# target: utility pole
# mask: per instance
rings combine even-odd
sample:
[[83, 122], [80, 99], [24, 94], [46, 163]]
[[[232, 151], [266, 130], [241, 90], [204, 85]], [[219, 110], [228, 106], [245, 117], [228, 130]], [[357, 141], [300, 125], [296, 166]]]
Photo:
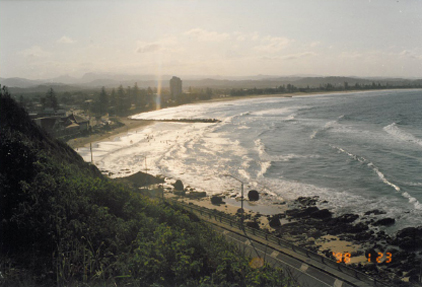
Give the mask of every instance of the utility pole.
[[[244, 185], [243, 181], [242, 181], [239, 179], [230, 174], [223, 174], [223, 176], [230, 177], [236, 180], [241, 183], [241, 211], [239, 211], [243, 214], [244, 212], [243, 206], [244, 196]], [[243, 220], [243, 215], [242, 217]]]
[[90, 141], [90, 145], [91, 159], [91, 164], [94, 164], [93, 157], [92, 144]]

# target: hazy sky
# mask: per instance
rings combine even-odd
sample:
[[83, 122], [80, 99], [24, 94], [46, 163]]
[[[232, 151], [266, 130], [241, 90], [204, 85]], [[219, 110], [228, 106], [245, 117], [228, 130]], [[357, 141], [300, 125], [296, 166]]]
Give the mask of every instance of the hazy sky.
[[277, 75], [310, 74], [322, 75], [359, 76], [422, 77], [422, 0], [290, 0], [253, 0], [208, 0], [104, 1], [8, 1], [0, 0], [0, 77], [24, 77], [32, 79], [50, 78], [66, 74], [79, 77], [88, 72], [103, 72], [137, 74], [210, 75], [237, 76], [264, 74]]

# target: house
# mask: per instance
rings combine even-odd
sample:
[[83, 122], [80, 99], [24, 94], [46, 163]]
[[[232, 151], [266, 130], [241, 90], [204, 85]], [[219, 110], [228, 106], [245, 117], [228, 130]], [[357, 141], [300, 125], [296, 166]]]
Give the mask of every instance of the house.
[[42, 128], [52, 135], [56, 137], [74, 135], [86, 132], [90, 130], [90, 125], [88, 120], [82, 117], [72, 114], [67, 116], [62, 116], [56, 115], [39, 117], [34, 119], [35, 123]]

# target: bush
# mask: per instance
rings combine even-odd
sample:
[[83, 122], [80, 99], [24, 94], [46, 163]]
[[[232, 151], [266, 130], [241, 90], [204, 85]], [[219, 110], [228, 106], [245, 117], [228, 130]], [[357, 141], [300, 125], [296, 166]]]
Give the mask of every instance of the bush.
[[6, 90], [2, 90], [0, 106], [1, 133], [0, 150], [0, 226], [1, 230], [0, 283], [9, 286], [97, 286], [111, 286], [129, 284], [136, 286], [211, 286], [258, 286], [269, 283], [281, 286], [281, 273], [267, 267], [252, 269], [246, 259], [237, 255], [235, 248], [201, 222], [181, 209], [166, 203], [156, 202], [131, 191], [127, 186], [113, 182], [103, 177], [95, 167], [85, 162], [67, 145], [49, 137], [34, 124], [23, 110], [11, 99]]

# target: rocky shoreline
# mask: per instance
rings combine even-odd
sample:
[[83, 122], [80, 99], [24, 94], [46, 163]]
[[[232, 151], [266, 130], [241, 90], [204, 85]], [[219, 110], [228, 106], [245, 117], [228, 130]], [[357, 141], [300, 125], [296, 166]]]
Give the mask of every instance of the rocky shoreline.
[[226, 202], [233, 196], [227, 193], [216, 196], [208, 197], [205, 192], [199, 192], [192, 188], [183, 186], [177, 190], [173, 185], [165, 189], [166, 194], [176, 195], [179, 200], [189, 200], [190, 204], [195, 204], [239, 218], [243, 216], [246, 225], [250, 227], [260, 229], [310, 250], [335, 260], [347, 253], [351, 260], [349, 264], [360, 271], [382, 280], [394, 282], [394, 286], [414, 286], [411, 284], [419, 282], [422, 263], [422, 226], [402, 228], [393, 237], [376, 227], [393, 225], [395, 222], [394, 218], [378, 218], [387, 212], [377, 209], [368, 211], [362, 216], [355, 214], [344, 214], [336, 217], [329, 209], [319, 209], [317, 206], [320, 200], [318, 196], [312, 197], [300, 197], [290, 202], [282, 203], [284, 211], [279, 213], [266, 215], [246, 209], [244, 214], [234, 211], [228, 213]]
[[[319, 199], [318, 197], [301, 197], [290, 203], [287, 211], [269, 217], [270, 224], [275, 228], [270, 232], [280, 237], [289, 237], [299, 245], [313, 251], [321, 253], [330, 258], [337, 259], [334, 251], [329, 249], [321, 250], [317, 239], [331, 235], [343, 241], [350, 242], [361, 247], [359, 251], [351, 252], [351, 257], [365, 256], [365, 261], [357, 264], [351, 263], [359, 270], [370, 275], [394, 280], [398, 287], [404, 281], [419, 282], [420, 270], [422, 263], [422, 226], [402, 228], [393, 236], [388, 235], [382, 230], [376, 230], [372, 227], [392, 225], [396, 221], [392, 218], [385, 218], [381, 219], [369, 218], [370, 215], [381, 215], [387, 213], [379, 209], [367, 211], [362, 218], [357, 214], [346, 214], [336, 217], [327, 209], [320, 209], [316, 206]], [[279, 224], [281, 218], [291, 222], [284, 224]]]
[[[156, 178], [154, 189], [160, 189], [159, 194], [209, 209], [216, 213], [221, 212], [236, 219], [243, 218], [245, 224], [250, 227], [262, 230], [291, 242], [297, 245], [335, 260], [339, 259], [338, 255], [350, 254], [350, 265], [362, 272], [385, 281], [394, 282], [394, 286], [412, 286], [420, 280], [422, 264], [422, 225], [418, 227], [407, 227], [400, 230], [394, 235], [389, 235], [378, 227], [395, 224], [394, 218], [381, 218], [386, 212], [378, 209], [366, 211], [363, 216], [356, 214], [344, 214], [336, 217], [329, 209], [321, 209], [316, 206], [321, 202], [318, 196], [310, 197], [301, 197], [289, 202], [273, 202], [274, 207], [265, 205], [260, 206], [262, 211], [247, 209], [254, 203], [245, 198], [245, 213], [240, 213], [238, 207], [229, 203], [240, 199], [237, 194], [228, 192], [218, 195], [208, 196], [206, 192], [184, 185], [180, 180], [165, 179], [160, 176]], [[145, 174], [140, 172], [136, 176], [126, 177], [124, 181], [132, 181], [138, 189], [143, 185]], [[267, 196], [263, 194], [263, 199]], [[340, 260], [345, 258], [340, 256]], [[261, 212], [265, 210], [270, 212]]]

